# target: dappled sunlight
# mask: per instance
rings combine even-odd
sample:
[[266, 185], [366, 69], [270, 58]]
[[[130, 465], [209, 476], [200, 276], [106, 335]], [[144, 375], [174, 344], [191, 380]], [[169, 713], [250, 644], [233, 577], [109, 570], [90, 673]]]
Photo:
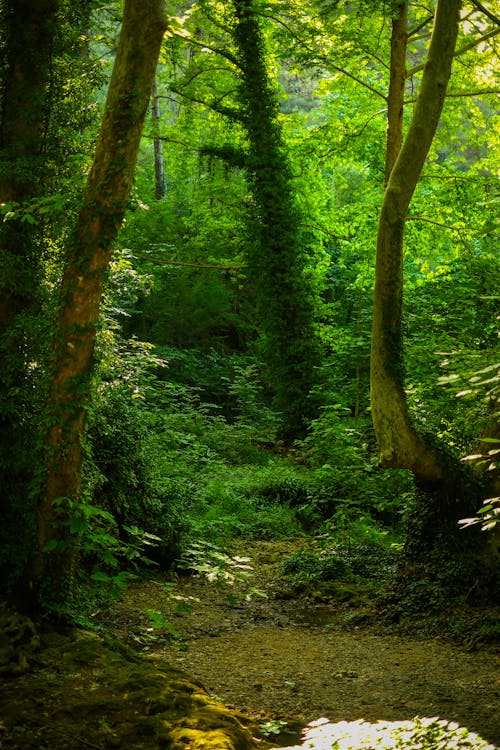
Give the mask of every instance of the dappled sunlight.
[[455, 723], [436, 717], [417, 717], [411, 720], [399, 721], [379, 721], [372, 723], [363, 720], [332, 722], [326, 718], [320, 718], [308, 724], [304, 730], [304, 739], [301, 745], [289, 746], [280, 750], [303, 750], [307, 748], [314, 750], [358, 750], [375, 748], [379, 750], [402, 748], [420, 750], [457, 750], [461, 748], [473, 750], [495, 750], [494, 746], [481, 739], [478, 735]]

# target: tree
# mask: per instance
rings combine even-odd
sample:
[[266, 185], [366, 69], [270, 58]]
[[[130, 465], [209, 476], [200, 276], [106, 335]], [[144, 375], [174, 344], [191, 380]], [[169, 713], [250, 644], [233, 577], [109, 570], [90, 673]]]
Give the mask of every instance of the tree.
[[[338, 11], [325, 8], [303, 26], [291, 17], [284, 19], [294, 58], [332, 72], [331, 81], [319, 81], [326, 101], [322, 108], [331, 116], [316, 129], [321, 139], [310, 137], [309, 142], [329, 165], [333, 154], [338, 164], [330, 169], [342, 175], [348, 162], [367, 164], [365, 189], [383, 174], [387, 185], [378, 237], [377, 288], [372, 357], [374, 389], [373, 416], [382, 449], [381, 465], [410, 468], [424, 492], [408, 536], [408, 551], [424, 560], [430, 548], [436, 552], [447, 534], [456, 551], [468, 541], [457, 534], [460, 515], [470, 514], [481, 494], [478, 481], [438, 437], [439, 416], [427, 420], [427, 433], [423, 433], [424, 419], [417, 420], [430, 414], [409, 395], [424, 372], [426, 380], [419, 391], [436, 389], [437, 371], [434, 380], [424, 364], [410, 373], [404, 372], [402, 331], [415, 311], [415, 299], [410, 299], [403, 310], [403, 261], [407, 269], [406, 290], [418, 292], [427, 265], [429, 278], [461, 264], [464, 271], [473, 256], [487, 255], [494, 231], [491, 225], [493, 214], [487, 210], [493, 175], [484, 138], [495, 143], [494, 131], [483, 118], [485, 113], [494, 118], [487, 97], [498, 92], [488, 75], [488, 45], [500, 30], [494, 16], [482, 5], [466, 10], [463, 27], [468, 36], [448, 51], [449, 62], [460, 55], [461, 65], [455, 67], [451, 85], [434, 98], [434, 113], [417, 103], [415, 118], [420, 108], [420, 123], [434, 131], [417, 139], [414, 118], [401, 152], [404, 130], [411, 119], [408, 113], [424, 66], [420, 62], [429, 39], [434, 14], [422, 6], [401, 3], [393, 8], [390, 61], [385, 54], [388, 25], [380, 15], [369, 19], [355, 11], [340, 18]], [[350, 241], [360, 248], [371, 234], [371, 225], [351, 222]], [[476, 200], [471, 211], [463, 197], [469, 191], [481, 192], [487, 209], [478, 213]], [[433, 329], [419, 330], [422, 351], [427, 349], [427, 364], [440, 345], [431, 350], [424, 336], [435, 338], [436, 324]], [[470, 314], [482, 315], [489, 303], [474, 293], [470, 298]], [[386, 159], [375, 145], [382, 140], [380, 115], [387, 113]], [[415, 335], [405, 338], [405, 348], [415, 364]], [[435, 55], [419, 92], [424, 95], [425, 80], [438, 86], [439, 80], [432, 75]], [[360, 208], [369, 216], [369, 208], [357, 200], [353, 213], [359, 216]], [[396, 449], [391, 463], [392, 444], [382, 444], [392, 434]], [[393, 167], [400, 152], [405, 154], [397, 173]], [[475, 126], [468, 128], [469, 111], [474, 112]], [[411, 431], [412, 439], [404, 456], [405, 438]], [[443, 126], [435, 138], [434, 117]], [[428, 457], [429, 466], [416, 465], [420, 457]], [[427, 171], [422, 175], [423, 162], [430, 151]], [[448, 96], [444, 122], [440, 107]], [[387, 376], [386, 383], [378, 382], [382, 370]], [[382, 414], [387, 415], [388, 425], [383, 425]], [[337, 228], [337, 244], [343, 242]], [[490, 307], [494, 326], [494, 302]], [[403, 259], [403, 231], [406, 243]], [[409, 215], [410, 200], [414, 210]]]
[[13, 451], [18, 455], [18, 449], [30, 436], [26, 429], [30, 407], [28, 394], [32, 387], [26, 365], [31, 347], [26, 329], [40, 302], [39, 286], [40, 272], [40, 235], [19, 209], [39, 194], [46, 170], [46, 159], [43, 148], [49, 114], [51, 64], [56, 33], [59, 3], [52, 0], [40, 0], [36, 2], [5, 3], [2, 8], [3, 24], [2, 116], [0, 126], [0, 201], [5, 213], [10, 212], [0, 224], [1, 275], [0, 280], [0, 348], [2, 363], [0, 378], [0, 459], [3, 469], [3, 504], [19, 490], [23, 468], [12, 464], [7, 468], [7, 455]]
[[[85, 154], [86, 146], [83, 128], [89, 121], [91, 108], [85, 106], [90, 90], [95, 89], [96, 77], [91, 64], [80, 54], [92, 7], [91, 0], [68, 7], [67, 0], [38, 0], [31, 2], [2, 2], [0, 13], [1, 97], [0, 141], [0, 199], [2, 219], [0, 224], [0, 354], [2, 361], [0, 376], [0, 460], [2, 559], [0, 563], [6, 581], [22, 566], [21, 558], [27, 554], [28, 538], [32, 530], [29, 522], [33, 468], [37, 454], [39, 418], [47, 351], [51, 294], [46, 271], [50, 265], [52, 280], [57, 276], [54, 246], [66, 230], [66, 216], [71, 215], [72, 201], [78, 189], [79, 163], [74, 157], [77, 142], [79, 154]], [[67, 155], [73, 155], [70, 168]], [[69, 170], [72, 176], [71, 187], [68, 181]]]
[[[410, 469], [425, 494], [408, 531], [407, 550], [413, 559], [437, 565], [430, 552], [447, 549], [459, 554], [462, 540], [458, 539], [458, 520], [469, 513], [477, 502], [479, 484], [462, 464], [432, 438], [418, 431], [411, 420], [404, 385], [404, 368], [402, 350], [403, 258], [404, 230], [410, 204], [438, 125], [450, 76], [460, 18], [460, 2], [456, 0], [440, 0], [437, 4], [431, 41], [411, 122], [398, 154], [397, 119], [393, 130], [389, 121], [388, 158], [387, 183], [381, 210], [378, 229], [371, 362], [371, 405], [373, 422], [379, 448], [381, 466]], [[400, 28], [405, 11], [401, 5], [398, 17], [393, 25], [391, 72], [397, 80], [392, 88], [395, 110], [401, 109], [403, 103], [401, 81], [405, 48], [404, 33]]]
[[165, 194], [165, 181], [163, 155], [163, 144], [161, 139], [160, 126], [160, 104], [157, 78], [155, 77], [152, 94], [152, 101], [151, 114], [154, 136], [154, 156], [155, 178], [155, 199], [160, 200]]
[[[57, 28], [59, 4], [56, 0], [38, 0], [34, 2], [24, 2], [5, 3], [3, 7], [3, 38], [4, 68], [2, 79], [2, 113], [0, 139], [1, 156], [0, 197], [2, 204], [12, 208], [24, 201], [28, 201], [39, 193], [44, 169], [43, 145], [50, 115], [51, 64]], [[1, 245], [5, 257], [0, 300], [0, 322], [3, 330], [9, 329], [12, 318], [29, 304], [33, 291], [26, 277], [36, 272], [33, 268], [34, 260], [31, 256], [33, 230], [29, 221], [23, 221], [22, 214], [14, 214], [1, 225]], [[5, 367], [1, 374], [5, 377]], [[2, 408], [2, 417], [6, 414]]]
[[258, 290], [260, 312], [259, 319], [264, 341], [264, 355], [270, 367], [276, 405], [283, 416], [282, 435], [288, 440], [304, 436], [308, 420], [316, 414], [310, 398], [311, 389], [317, 379], [315, 371], [319, 364], [319, 349], [313, 323], [313, 294], [305, 276], [306, 258], [300, 243], [300, 215], [293, 194], [291, 172], [277, 116], [277, 97], [271, 86], [266, 69], [264, 44], [253, 0], [234, 0], [236, 19], [233, 34], [237, 45], [242, 81], [240, 92], [244, 123], [249, 141], [247, 168], [256, 207], [254, 224], [258, 233], [257, 240], [250, 249], [250, 273]]
[[76, 535], [71, 533], [71, 518], [76, 515], [81, 485], [82, 445], [93, 353], [103, 285], [130, 191], [143, 124], [148, 106], [161, 44], [167, 25], [163, 0], [126, 0], [119, 42], [93, 162], [76, 226], [68, 240], [52, 349], [51, 384], [47, 413], [48, 427], [46, 438], [45, 482], [38, 508], [38, 541], [31, 572], [31, 584], [35, 599], [43, 598], [44, 587], [48, 585], [62, 604], [71, 594]]
[[[176, 79], [170, 83], [170, 91], [188, 103], [190, 118], [189, 133], [183, 132], [181, 138], [184, 146], [200, 152], [206, 159], [211, 179], [217, 172], [214, 162], [218, 159], [226, 173], [245, 173], [249, 192], [238, 212], [245, 215], [246, 226], [241, 222], [236, 231], [242, 236], [235, 241], [235, 231], [228, 225], [229, 242], [220, 243], [224, 236], [219, 229], [209, 243], [206, 238], [223, 196], [210, 197], [210, 211], [201, 227], [196, 223], [193, 242], [213, 248], [222, 244], [226, 253], [239, 245], [246, 252], [248, 263], [246, 292], [253, 302], [246, 307], [259, 336], [255, 349], [263, 361], [268, 390], [275, 394], [275, 404], [282, 415], [282, 437], [288, 442], [305, 433], [307, 422], [316, 413], [310, 391], [316, 380], [320, 358], [318, 340], [314, 323], [315, 303], [313, 289], [308, 273], [309, 257], [302, 236], [300, 210], [294, 196], [293, 176], [279, 119], [278, 92], [270, 74], [264, 27], [260, 5], [252, 2], [239, 2], [224, 6], [210, 2], [201, 2], [189, 18], [191, 33], [186, 39], [193, 53], [178, 66]], [[200, 104], [205, 110], [205, 120], [212, 128], [195, 131], [201, 120], [195, 114]], [[227, 210], [219, 222], [225, 228], [228, 214]], [[193, 132], [206, 142], [192, 142]], [[165, 138], [177, 140], [172, 130]]]

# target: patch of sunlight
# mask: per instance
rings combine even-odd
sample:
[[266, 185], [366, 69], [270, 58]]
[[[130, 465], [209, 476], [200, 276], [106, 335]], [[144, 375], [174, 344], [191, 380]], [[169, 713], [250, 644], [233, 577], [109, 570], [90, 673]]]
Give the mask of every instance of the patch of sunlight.
[[304, 730], [303, 744], [286, 747], [279, 750], [438, 750], [496, 750], [495, 746], [489, 744], [476, 734], [455, 723], [435, 717], [417, 717], [413, 720], [397, 721], [378, 721], [373, 724], [362, 719], [350, 722], [344, 721], [333, 723], [326, 718], [321, 718], [308, 724]]

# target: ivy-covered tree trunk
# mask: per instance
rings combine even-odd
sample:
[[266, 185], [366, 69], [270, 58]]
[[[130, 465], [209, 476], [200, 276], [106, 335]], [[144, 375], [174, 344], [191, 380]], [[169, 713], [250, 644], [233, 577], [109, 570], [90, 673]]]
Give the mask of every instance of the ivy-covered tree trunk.
[[33, 403], [33, 365], [40, 353], [33, 339], [34, 323], [39, 313], [42, 242], [39, 231], [28, 212], [29, 203], [40, 194], [45, 177], [47, 156], [44, 145], [50, 114], [51, 67], [55, 37], [57, 33], [59, 2], [55, 0], [5, 0], [1, 10], [1, 41], [0, 200], [3, 210], [0, 219], [0, 522], [0, 544], [3, 530], [12, 529], [10, 519], [19, 517], [19, 504], [25, 501], [35, 446], [32, 421]]
[[71, 534], [70, 519], [77, 517], [81, 480], [82, 444], [96, 331], [103, 285], [130, 191], [143, 125], [149, 102], [159, 53], [167, 22], [163, 0], [126, 0], [119, 42], [104, 113], [93, 162], [75, 229], [68, 241], [52, 353], [52, 381], [47, 418], [45, 484], [38, 508], [38, 545], [31, 572], [34, 595], [38, 600], [43, 596], [45, 588], [63, 604], [71, 593], [74, 553], [77, 536]]
[[2, 276], [0, 280], [0, 325], [5, 329], [19, 310], [25, 309], [32, 297], [34, 284], [27, 280], [32, 273], [32, 229], [29, 222], [24, 221], [20, 209], [26, 208], [26, 203], [40, 192], [43, 175], [43, 162], [42, 147], [50, 113], [50, 90], [51, 65], [59, 4], [56, 0], [19, 0], [3, 4], [3, 40], [4, 53], [1, 97], [0, 146], [0, 200], [10, 214], [0, 227], [0, 239], [2, 254]]
[[249, 272], [257, 292], [259, 323], [267, 362], [275, 394], [275, 404], [282, 414], [282, 436], [287, 442], [304, 435], [308, 421], [315, 415], [314, 404], [310, 397], [311, 388], [317, 380], [317, 366], [319, 362], [319, 347], [313, 324], [313, 293], [305, 275], [306, 255], [300, 244], [300, 219], [291, 184], [292, 177], [279, 122], [277, 96], [271, 85], [267, 71], [263, 38], [254, 8], [254, 0], [233, 0], [236, 18], [233, 34], [237, 47], [242, 80], [240, 97], [249, 144], [247, 167], [255, 205], [255, 221], [253, 229], [257, 231], [249, 259]]

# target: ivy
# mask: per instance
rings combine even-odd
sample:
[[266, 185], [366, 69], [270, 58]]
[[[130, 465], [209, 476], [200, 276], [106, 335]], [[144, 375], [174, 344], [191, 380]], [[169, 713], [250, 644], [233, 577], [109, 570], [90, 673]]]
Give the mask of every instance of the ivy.
[[249, 274], [256, 290], [263, 353], [269, 369], [269, 376], [275, 395], [275, 406], [281, 412], [283, 421], [282, 434], [289, 441], [304, 435], [307, 423], [316, 414], [309, 392], [316, 381], [319, 361], [319, 347], [314, 325], [313, 295], [305, 273], [307, 257], [299, 242], [300, 214], [293, 194], [291, 170], [278, 119], [277, 96], [271, 85], [266, 65], [266, 53], [262, 34], [252, 0], [234, 0], [235, 20], [232, 32], [237, 46], [241, 78], [239, 94], [249, 142], [247, 168], [255, 205], [250, 230], [257, 240], [249, 247]]

